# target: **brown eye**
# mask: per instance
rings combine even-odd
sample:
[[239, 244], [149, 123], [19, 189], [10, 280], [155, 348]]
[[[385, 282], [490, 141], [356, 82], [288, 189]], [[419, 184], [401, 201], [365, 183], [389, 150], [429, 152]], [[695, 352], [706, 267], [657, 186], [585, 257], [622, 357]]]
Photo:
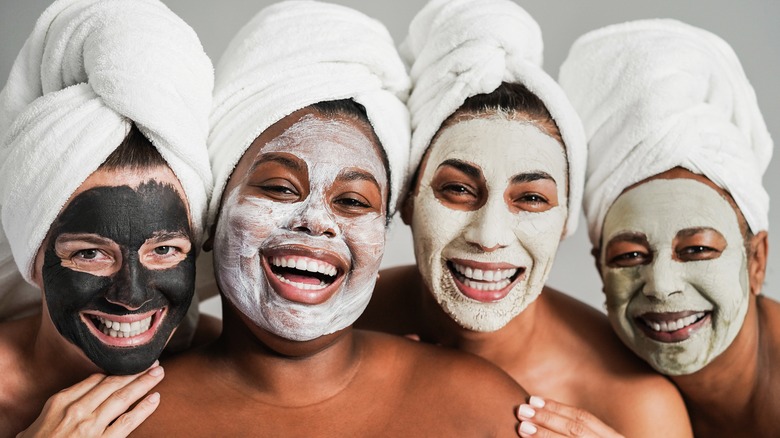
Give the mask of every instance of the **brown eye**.
[[678, 260], [683, 262], [709, 260], [718, 258], [727, 246], [725, 238], [716, 230], [709, 228], [698, 228], [682, 230], [677, 234], [673, 243], [675, 252], [675, 256]]
[[536, 213], [545, 212], [558, 205], [557, 190], [557, 186], [554, 180], [550, 177], [534, 174], [526, 177], [535, 179], [510, 183], [505, 193], [505, 198], [510, 208], [513, 212], [518, 212], [522, 211]]
[[458, 210], [472, 211], [481, 207], [486, 201], [486, 183], [481, 175], [481, 171], [472, 165], [458, 162], [454, 165], [443, 164], [437, 169], [431, 182], [431, 187], [436, 198], [447, 207]]
[[631, 241], [619, 240], [614, 239], [607, 245], [605, 259], [608, 267], [618, 268], [633, 267], [649, 263], [652, 259], [652, 254], [648, 245]]
[[270, 199], [282, 202], [292, 202], [296, 201], [300, 198], [300, 194], [295, 185], [284, 179], [278, 178], [274, 178], [252, 185], [255, 187], [266, 197]]
[[97, 258], [100, 253], [99, 250], [92, 248], [94, 249], [88, 249], [79, 251], [73, 256], [86, 260], [92, 260], [96, 258]]

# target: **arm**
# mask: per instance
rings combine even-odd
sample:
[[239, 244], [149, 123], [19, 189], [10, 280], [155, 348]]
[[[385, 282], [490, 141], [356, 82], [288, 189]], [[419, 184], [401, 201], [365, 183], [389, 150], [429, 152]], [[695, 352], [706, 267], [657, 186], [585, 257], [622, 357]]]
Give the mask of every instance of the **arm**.
[[[95, 374], [81, 382], [63, 390], [48, 399], [40, 415], [32, 425], [18, 434], [16, 438], [39, 437], [68, 437], [72, 436], [109, 437], [126, 437], [154, 412], [159, 403], [159, 392], [144, 396], [149, 390], [162, 380], [164, 373], [163, 368], [155, 363], [150, 369], [140, 374], [125, 376], [108, 376], [101, 374]], [[131, 405], [143, 399], [131, 409]]]

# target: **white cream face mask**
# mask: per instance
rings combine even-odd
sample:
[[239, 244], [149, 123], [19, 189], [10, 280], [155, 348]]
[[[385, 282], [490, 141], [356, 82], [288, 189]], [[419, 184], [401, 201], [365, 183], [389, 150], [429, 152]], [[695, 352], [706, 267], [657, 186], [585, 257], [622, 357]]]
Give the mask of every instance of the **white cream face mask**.
[[[458, 122], [444, 129], [431, 146], [414, 201], [412, 227], [417, 264], [427, 286], [443, 310], [464, 328], [482, 332], [495, 331], [503, 327], [538, 297], [548, 276], [563, 230], [567, 214], [567, 163], [562, 145], [529, 122], [493, 115]], [[440, 184], [435, 174], [453, 160], [465, 163], [479, 170], [486, 186], [485, 203], [469, 211], [454, 209], [442, 202], [436, 195], [449, 188]], [[533, 191], [516, 193], [517, 179], [538, 180], [542, 174], [553, 186], [552, 193], [557, 194], [557, 205], [542, 212], [511, 209], [511, 198], [535, 199]]]
[[[613, 327], [624, 343], [661, 373], [674, 376], [695, 373], [711, 362], [731, 344], [741, 327], [748, 308], [749, 286], [745, 245], [734, 208], [717, 191], [700, 182], [688, 179], [661, 180], [657, 179], [642, 184], [622, 194], [611, 207], [605, 219], [603, 230], [604, 250], [600, 254], [609, 318]], [[708, 248], [722, 250], [719, 255]], [[637, 255], [645, 250], [648, 256]], [[624, 243], [632, 239], [637, 243]]]
[[[310, 114], [304, 116], [282, 134], [262, 147], [246, 175], [236, 175], [242, 182], [228, 194], [221, 210], [214, 244], [216, 277], [221, 290], [235, 307], [258, 326], [283, 338], [296, 341], [308, 341], [340, 330], [352, 324], [364, 310], [371, 296], [384, 249], [386, 214], [385, 209], [388, 193], [386, 170], [374, 145], [364, 133], [350, 123], [336, 119], [326, 119]], [[284, 157], [295, 157], [308, 174], [308, 180], [301, 183], [301, 199], [294, 202], [282, 202], [261, 193], [288, 197], [287, 182], [278, 176], [270, 180], [259, 172], [263, 163], [273, 162], [274, 166], [285, 166]], [[369, 212], [358, 204], [367, 202], [353, 190], [356, 179], [374, 177], [382, 205]]]

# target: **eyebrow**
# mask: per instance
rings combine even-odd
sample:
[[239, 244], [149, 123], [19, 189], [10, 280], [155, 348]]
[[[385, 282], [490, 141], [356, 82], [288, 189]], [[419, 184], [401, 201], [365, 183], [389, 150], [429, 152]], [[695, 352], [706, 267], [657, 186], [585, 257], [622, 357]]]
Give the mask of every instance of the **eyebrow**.
[[302, 165], [298, 162], [278, 153], [268, 153], [260, 156], [255, 162], [249, 172], [253, 172], [256, 168], [265, 163], [271, 162], [275, 162], [281, 165], [296, 171], [302, 171], [303, 169]]
[[473, 178], [481, 178], [482, 174], [481, 170], [477, 167], [473, 165], [463, 161], [455, 159], [447, 159], [441, 163], [438, 167], [440, 168], [446, 166], [452, 167]]
[[611, 244], [617, 241], [622, 241], [634, 243], [642, 245], [649, 245], [646, 237], [644, 234], [632, 232], [625, 232], [627, 233], [622, 233], [615, 236], [609, 241], [607, 245]]
[[542, 171], [534, 171], [536, 172], [531, 172], [519, 174], [512, 177], [511, 182], [514, 183], [524, 183], [536, 181], [545, 179], [557, 184], [557, 183], [553, 177], [547, 173]]
[[151, 241], [153, 243], [164, 241], [177, 238], [181, 238], [189, 240], [190, 236], [185, 232], [180, 230], [181, 231], [159, 231], [154, 233], [147, 241]]
[[709, 227], [696, 227], [694, 228], [689, 228], [681, 230], [677, 232], [676, 237], [690, 237], [695, 235], [701, 232], [707, 231], [711, 231], [716, 233], [722, 236], [720, 232], [713, 228]]
[[55, 241], [55, 244], [62, 241], [66, 241], [70, 242], [75, 241], [80, 241], [96, 245], [101, 245], [113, 243], [115, 242], [112, 239], [94, 234], [80, 233], [63, 233], [58, 236]]
[[351, 169], [353, 170], [347, 170], [342, 173], [338, 176], [338, 179], [348, 181], [365, 181], [369, 182], [373, 184], [381, 191], [379, 184], [373, 175], [365, 171], [357, 170]]

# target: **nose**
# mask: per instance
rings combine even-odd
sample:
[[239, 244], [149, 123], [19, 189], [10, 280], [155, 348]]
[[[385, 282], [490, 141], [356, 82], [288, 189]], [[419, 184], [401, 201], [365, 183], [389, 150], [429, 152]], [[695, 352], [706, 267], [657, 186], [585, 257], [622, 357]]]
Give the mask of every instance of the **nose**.
[[487, 203], [473, 213], [473, 217], [467, 226], [464, 232], [464, 238], [468, 244], [484, 252], [492, 252], [509, 245], [515, 237], [511, 230], [512, 217], [508, 207], [505, 205], [501, 196], [491, 196]]
[[300, 207], [294, 211], [288, 225], [288, 229], [293, 231], [305, 233], [312, 236], [316, 236], [335, 237], [338, 233], [338, 227], [333, 214], [324, 201], [323, 197], [310, 194], [309, 198], [301, 203]]
[[658, 252], [655, 258], [645, 268], [645, 284], [643, 290], [644, 295], [652, 299], [662, 301], [667, 299], [672, 295], [682, 292], [680, 273], [676, 268], [678, 263], [673, 260], [670, 253], [663, 252]]
[[146, 275], [145, 269], [141, 265], [139, 258], [138, 253], [134, 251], [129, 251], [124, 257], [123, 265], [120, 269], [113, 277], [113, 281], [105, 296], [106, 300], [113, 304], [121, 306], [129, 310], [137, 310], [152, 299], [153, 293], [147, 286]]

